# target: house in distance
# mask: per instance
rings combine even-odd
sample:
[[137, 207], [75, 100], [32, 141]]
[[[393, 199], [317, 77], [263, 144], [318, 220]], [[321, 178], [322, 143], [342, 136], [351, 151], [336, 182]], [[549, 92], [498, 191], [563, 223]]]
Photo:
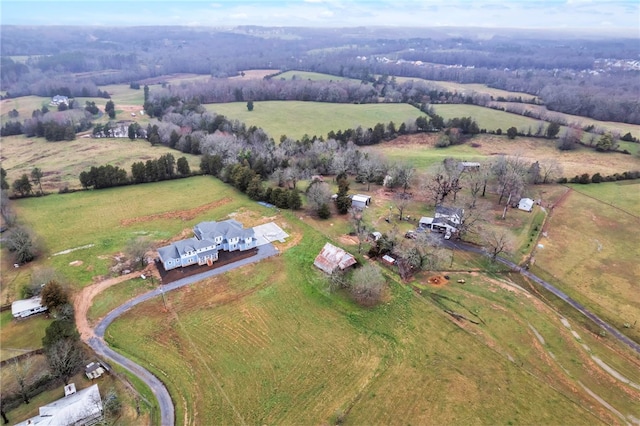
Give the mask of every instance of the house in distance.
[[214, 221], [198, 223], [193, 229], [195, 237], [178, 241], [158, 249], [159, 257], [166, 271], [195, 264], [211, 266], [218, 258], [218, 250], [231, 251], [245, 251], [257, 246], [257, 240], [253, 228], [245, 229], [238, 221], [232, 219], [219, 222]]

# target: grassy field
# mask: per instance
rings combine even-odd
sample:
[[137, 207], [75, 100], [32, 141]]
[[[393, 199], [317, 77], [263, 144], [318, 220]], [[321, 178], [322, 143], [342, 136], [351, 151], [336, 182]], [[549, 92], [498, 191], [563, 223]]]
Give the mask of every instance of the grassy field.
[[[412, 164], [417, 168], [423, 170], [441, 162], [449, 156], [460, 160], [471, 161], [489, 160], [500, 154], [509, 155], [519, 154], [531, 162], [538, 160], [552, 159], [558, 162], [563, 168], [563, 176], [571, 177], [585, 173], [592, 175], [598, 171], [604, 176], [640, 168], [640, 160], [635, 156], [616, 153], [600, 153], [587, 148], [580, 148], [573, 151], [559, 151], [555, 146], [555, 142], [543, 139], [520, 137], [510, 140], [505, 136], [490, 135], [486, 134], [477, 135], [466, 144], [444, 148], [435, 148], [437, 135], [420, 134], [418, 135], [405, 136], [375, 146], [364, 148], [380, 153], [390, 160], [400, 162]], [[472, 143], [478, 146], [472, 147]]]
[[[246, 206], [255, 206], [254, 211], [263, 214], [269, 210], [260, 206], [237, 193], [235, 189], [209, 177], [195, 177], [171, 181], [93, 191], [84, 191], [68, 194], [55, 194], [45, 197], [16, 200], [14, 206], [20, 220], [31, 227], [44, 244], [44, 253], [39, 260], [19, 268], [3, 267], [0, 273], [2, 280], [2, 300], [13, 300], [18, 293], [20, 286], [28, 282], [31, 267], [51, 266], [68, 278], [72, 285], [83, 287], [92, 282], [94, 276], [107, 275], [114, 261], [112, 257], [122, 250], [128, 240], [137, 236], [146, 235], [159, 243], [173, 238], [200, 221], [221, 219], [233, 212], [241, 213]], [[170, 192], [170, 198], [158, 195]], [[78, 249], [59, 254], [55, 254], [70, 249]], [[257, 220], [251, 216], [246, 220]]]
[[262, 128], [278, 142], [282, 134], [299, 140], [304, 135], [326, 137], [328, 132], [355, 128], [360, 125], [365, 128], [371, 127], [380, 122], [386, 124], [392, 121], [398, 126], [407, 119], [413, 121], [422, 114], [416, 109], [406, 104], [339, 104], [293, 101], [266, 101], [254, 103], [254, 111], [248, 112], [245, 102], [206, 105], [207, 109], [245, 123], [249, 126], [254, 125]]
[[435, 112], [446, 120], [458, 117], [470, 117], [474, 118], [480, 128], [490, 131], [494, 131], [500, 128], [504, 132], [511, 127], [515, 127], [519, 130], [523, 130], [527, 131], [530, 126], [534, 132], [540, 121], [535, 119], [475, 105], [459, 104], [436, 104], [432, 106]]
[[[181, 424], [276, 423], [416, 424], [427, 423], [497, 424], [502, 423], [607, 423], [621, 421], [597, 405], [575, 382], [575, 377], [626, 415], [640, 415], [632, 399], [639, 395], [618, 383], [602, 382], [602, 373], [592, 376], [582, 363], [589, 359], [567, 330], [563, 329], [555, 315], [528, 296], [505, 288], [504, 284], [476, 275], [466, 275], [470, 285], [452, 290], [451, 296], [471, 310], [470, 317], [485, 321], [480, 325], [454, 322], [424, 292], [419, 296], [406, 287], [394, 283], [384, 304], [374, 309], [361, 309], [340, 295], [325, 292], [325, 278], [310, 264], [326, 238], [301, 224], [294, 224], [294, 232], [304, 235], [299, 244], [277, 257], [167, 295], [167, 311], [158, 298], [128, 312], [108, 329], [106, 338], [113, 346], [148, 366], [165, 381], [176, 402], [177, 416]], [[640, 380], [637, 365], [606, 349], [603, 357], [624, 367], [634, 382]], [[529, 321], [549, 342], [542, 348], [528, 326]], [[552, 351], [561, 355], [555, 365], [546, 351]]]
[[12, 318], [11, 310], [0, 313], [0, 328], [2, 332], [0, 335], [0, 360], [8, 359], [21, 354], [27, 351], [38, 349], [42, 347], [41, 341], [45, 334], [45, 330], [52, 321], [45, 315], [36, 315], [32, 317], [18, 321]]
[[[640, 125], [617, 122], [610, 122], [597, 120], [586, 117], [573, 115], [554, 111], [550, 111], [543, 105], [525, 105], [528, 110], [537, 112], [543, 114], [549, 113], [550, 115], [563, 117], [568, 124], [575, 124], [582, 128], [592, 125], [610, 132], [618, 132], [621, 136], [628, 132], [629, 132], [635, 137], [640, 138]], [[497, 105], [507, 105], [504, 103], [496, 102]]]
[[[629, 184], [608, 183], [577, 187], [560, 206], [556, 207], [549, 223], [548, 236], [539, 242], [545, 247], [536, 251], [536, 267], [550, 273], [563, 290], [620, 329], [637, 340], [640, 340], [640, 331], [637, 325], [628, 329], [622, 327], [626, 323], [633, 325], [640, 317], [640, 285], [637, 279], [640, 275], [640, 267], [637, 260], [640, 255], [640, 239], [635, 231], [640, 224], [640, 218], [634, 215], [640, 202], [640, 183], [635, 181]], [[611, 206], [611, 202], [620, 208]], [[630, 210], [623, 211], [618, 208]]]
[[473, 93], [490, 95], [495, 98], [500, 97], [508, 98], [513, 97], [521, 97], [524, 99], [529, 100], [536, 97], [530, 94], [519, 92], [513, 92], [505, 90], [493, 88], [483, 84], [467, 84], [454, 82], [430, 80], [408, 77], [396, 77], [396, 81], [399, 83], [410, 81], [423, 81], [427, 83], [441, 88], [447, 91], [456, 92], [465, 95], [470, 95]]
[[82, 171], [87, 171], [93, 166], [109, 164], [123, 168], [130, 174], [131, 163], [155, 159], [170, 152], [176, 159], [184, 155], [188, 159], [191, 169], [195, 171], [199, 169], [200, 158], [190, 154], [185, 154], [161, 145], [151, 146], [146, 140], [112, 139], [103, 139], [81, 138], [72, 141], [48, 142], [43, 138], [27, 138], [23, 136], [12, 136], [4, 138], [1, 150], [2, 160], [2, 166], [7, 172], [7, 178], [10, 183], [17, 179], [24, 173], [30, 174], [34, 167], [38, 167], [45, 173], [42, 182], [43, 190], [47, 192], [54, 192], [66, 186], [70, 188], [81, 188], [79, 176]]
[[285, 72], [273, 78], [282, 79], [289, 80], [296, 79], [301, 80], [324, 81], [338, 81], [349, 80], [349, 78], [341, 77], [327, 74], [312, 72], [300, 71], [294, 70]]
[[87, 317], [90, 323], [93, 323], [107, 314], [112, 310], [127, 301], [139, 295], [152, 290], [157, 287], [157, 281], [148, 280], [144, 280], [140, 278], [136, 278], [116, 285], [109, 288], [97, 295], [94, 299], [93, 303], [88, 312]]

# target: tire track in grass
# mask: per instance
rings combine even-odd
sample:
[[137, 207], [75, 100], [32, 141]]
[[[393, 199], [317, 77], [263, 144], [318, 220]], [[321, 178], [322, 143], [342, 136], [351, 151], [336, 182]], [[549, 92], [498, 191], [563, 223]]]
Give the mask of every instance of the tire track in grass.
[[[242, 425], [246, 425], [247, 424], [245, 420], [231, 400], [228, 394], [224, 390], [220, 383], [220, 382], [207, 363], [201, 363], [215, 384], [219, 392], [224, 398]], [[189, 344], [193, 353], [195, 353], [200, 360], [205, 358], [202, 353], [198, 348], [198, 347], [193, 341], [190, 335], [187, 331], [179, 317], [176, 311], [172, 309], [170, 312], [178, 325]], [[185, 410], [185, 424], [189, 424], [186, 422], [187, 410]]]

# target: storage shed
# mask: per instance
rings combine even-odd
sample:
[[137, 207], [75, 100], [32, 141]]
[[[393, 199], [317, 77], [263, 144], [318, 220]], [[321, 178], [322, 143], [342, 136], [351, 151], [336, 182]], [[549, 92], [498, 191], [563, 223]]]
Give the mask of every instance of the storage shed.
[[13, 302], [11, 306], [12, 314], [14, 318], [24, 318], [29, 316], [46, 311], [48, 307], [41, 305], [41, 298], [38, 296], [30, 299], [18, 300]]

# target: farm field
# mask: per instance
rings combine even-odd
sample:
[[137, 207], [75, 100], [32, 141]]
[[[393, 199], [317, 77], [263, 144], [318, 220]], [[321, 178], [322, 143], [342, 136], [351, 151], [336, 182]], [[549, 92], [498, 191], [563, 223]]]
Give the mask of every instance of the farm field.
[[[399, 137], [394, 140], [363, 149], [379, 152], [390, 160], [400, 162], [412, 164], [418, 169], [423, 170], [441, 162], [445, 158], [450, 157], [467, 161], [477, 161], [486, 160], [501, 154], [508, 155], [518, 154], [532, 162], [539, 160], [552, 159], [558, 162], [563, 168], [563, 176], [570, 178], [585, 173], [592, 175], [598, 172], [603, 176], [628, 171], [640, 169], [640, 160], [635, 156], [618, 153], [600, 153], [587, 148], [582, 148], [572, 151], [560, 151], [555, 147], [555, 142], [537, 138], [517, 137], [513, 140], [509, 140], [506, 136], [483, 134], [476, 135], [468, 142], [462, 145], [452, 146], [445, 148], [436, 148], [437, 135], [419, 134]], [[472, 148], [471, 144], [479, 145]]]
[[155, 159], [170, 152], [176, 159], [184, 155], [188, 160], [192, 171], [198, 171], [200, 161], [199, 157], [189, 154], [185, 154], [161, 145], [151, 146], [148, 141], [142, 139], [133, 141], [127, 138], [102, 139], [84, 138], [78, 138], [72, 141], [49, 142], [42, 138], [27, 138], [19, 134], [18, 136], [4, 137], [1, 150], [2, 166], [7, 172], [7, 178], [10, 183], [17, 179], [24, 173], [30, 174], [34, 167], [38, 167], [45, 173], [42, 182], [44, 192], [54, 192], [66, 186], [72, 189], [81, 188], [79, 177], [80, 173], [89, 169], [93, 166], [99, 166], [109, 164], [123, 168], [130, 174], [131, 163]]
[[[576, 186], [563, 203], [555, 208], [548, 227], [547, 236], [539, 241], [544, 246], [535, 252], [535, 267], [548, 272], [562, 290], [639, 342], [640, 332], [636, 325], [630, 328], [624, 328], [625, 323], [632, 325], [638, 320], [640, 309], [640, 267], [637, 260], [640, 255], [640, 238], [636, 232], [630, 231], [638, 229], [640, 218], [634, 215], [640, 202], [640, 184], [637, 180], [621, 185], [616, 182], [596, 185]], [[626, 211], [610, 206], [610, 201]], [[611, 199], [616, 193], [620, 201]]]
[[[589, 371], [582, 364], [590, 359], [556, 315], [538, 302], [501, 281], [473, 274], [465, 275], [469, 284], [449, 292], [484, 322], [480, 325], [453, 322], [424, 291], [420, 296], [404, 286], [393, 284], [385, 304], [367, 310], [355, 306], [340, 293], [326, 293], [326, 280], [311, 264], [326, 239], [304, 225], [294, 223], [295, 233], [304, 234], [300, 243], [280, 256], [168, 294], [166, 311], [158, 298], [136, 307], [115, 322], [107, 331], [106, 339], [116, 348], [148, 366], [165, 381], [177, 404], [176, 416], [182, 424], [279, 423], [405, 424], [410, 423], [614, 423], [622, 421], [595, 402], [575, 381], [577, 376], [583, 384], [625, 415], [639, 416], [640, 412], [633, 402], [639, 393], [621, 383], [611, 383], [601, 371]], [[634, 382], [640, 381], [638, 363], [605, 348], [597, 354], [615, 365]], [[531, 326], [547, 339], [541, 345]], [[555, 364], [548, 353], [561, 354]], [[447, 295], [446, 288], [432, 291]], [[569, 368], [571, 378], [561, 367]]]
[[[199, 221], [223, 219], [233, 212], [240, 214], [250, 205], [252, 213], [246, 216], [246, 226], [251, 226], [251, 222], [260, 220], [261, 215], [271, 211], [239, 195], [236, 190], [214, 178], [201, 176], [184, 179], [100, 190], [84, 191], [67, 194], [54, 194], [44, 197], [15, 200], [14, 205], [18, 218], [33, 229], [34, 233], [45, 242], [44, 254], [38, 261], [17, 269], [3, 267], [0, 273], [2, 280], [2, 300], [14, 298], [22, 284], [28, 281], [30, 268], [44, 265], [51, 266], [66, 277], [74, 286], [82, 287], [92, 282], [94, 276], [108, 275], [114, 261], [111, 256], [122, 250], [128, 240], [144, 234], [159, 244], [178, 237], [184, 231], [190, 234], [191, 227]], [[157, 196], [169, 192], [171, 197]]]
[[417, 117], [423, 115], [420, 111], [407, 104], [337, 104], [313, 102], [291, 101], [265, 101], [254, 103], [254, 111], [248, 112], [246, 102], [241, 102], [205, 105], [208, 110], [245, 123], [249, 126], [255, 126], [263, 128], [274, 140], [279, 141], [281, 135], [286, 135], [291, 138], [300, 139], [305, 135], [326, 137], [328, 132], [355, 128], [360, 125], [365, 128], [374, 127], [378, 122], [386, 124], [392, 121], [398, 125], [407, 120], [415, 121]]
[[[632, 136], [640, 138], [640, 125], [626, 123], [601, 121], [586, 117], [568, 114], [549, 110], [543, 105], [533, 105], [527, 104], [525, 106], [527, 110], [540, 112], [541, 113], [548, 113], [554, 116], [562, 117], [570, 124], [576, 124], [582, 128], [592, 125], [610, 132], [618, 132], [621, 136], [628, 132], [630, 132]], [[493, 102], [497, 105], [506, 105], [506, 103], [500, 102]]]
[[399, 83], [410, 81], [421, 81], [433, 86], [439, 87], [447, 91], [456, 92], [465, 95], [470, 95], [473, 93], [490, 95], [495, 98], [500, 97], [508, 98], [513, 97], [521, 97], [528, 100], [537, 97], [533, 95], [521, 92], [514, 92], [490, 87], [483, 84], [466, 83], [461, 83], [446, 81], [428, 80], [419, 78], [407, 77], [396, 77], [396, 81]]
[[531, 118], [501, 111], [474, 105], [460, 104], [435, 104], [431, 105], [436, 113], [444, 118], [445, 121], [453, 118], [470, 117], [474, 118], [480, 129], [487, 129], [487, 131], [494, 131], [500, 128], [504, 132], [511, 127], [515, 127], [519, 130], [527, 130], [530, 126], [534, 132], [541, 120]]
[[282, 73], [274, 78], [276, 79], [283, 79], [288, 80], [295, 79], [301, 80], [324, 81], [333, 81], [354, 80], [345, 77], [335, 76], [327, 74], [322, 73], [293, 70]]

